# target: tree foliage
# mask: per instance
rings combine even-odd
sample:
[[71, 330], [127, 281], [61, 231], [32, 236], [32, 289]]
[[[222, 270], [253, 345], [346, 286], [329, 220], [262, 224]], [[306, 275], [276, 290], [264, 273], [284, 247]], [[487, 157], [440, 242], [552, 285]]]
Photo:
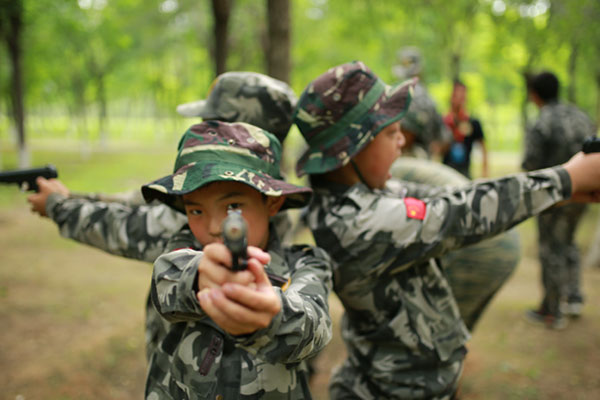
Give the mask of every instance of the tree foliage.
[[[564, 87], [564, 94], [597, 118], [600, 112], [600, 3], [596, 0], [327, 0], [289, 0], [291, 54], [289, 62], [289, 81], [298, 93], [309, 81], [333, 65], [357, 59], [361, 59], [388, 83], [395, 81], [390, 68], [397, 62], [396, 53], [401, 47], [409, 45], [420, 47], [425, 62], [423, 78], [444, 110], [446, 106], [452, 79], [460, 76], [470, 88], [470, 106], [485, 118], [498, 118], [500, 128], [514, 127], [514, 119], [525, 112], [522, 72], [549, 68], [557, 73]], [[101, 139], [109, 118], [128, 116], [159, 118], [176, 118], [175, 105], [204, 97], [215, 75], [215, 51], [213, 2], [184, 0], [21, 0], [23, 7], [23, 58], [24, 96], [27, 115], [69, 115], [69, 129], [86, 139], [92, 132]], [[285, 67], [285, 62], [269, 44], [268, 8], [277, 1], [228, 0], [227, 48], [224, 69], [266, 72], [278, 62]], [[6, 116], [11, 97], [11, 74], [7, 63], [0, 63], [1, 114]], [[0, 51], [1, 59], [10, 59], [5, 45]], [[0, 2], [2, 12], [13, 1]]]

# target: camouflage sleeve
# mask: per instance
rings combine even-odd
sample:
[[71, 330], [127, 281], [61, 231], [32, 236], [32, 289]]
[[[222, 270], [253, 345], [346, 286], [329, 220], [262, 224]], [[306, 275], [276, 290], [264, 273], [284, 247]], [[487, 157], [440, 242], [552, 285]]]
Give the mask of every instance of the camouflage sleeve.
[[280, 362], [287, 363], [299, 362], [319, 352], [331, 340], [331, 319], [329, 315], [328, 298], [331, 288], [331, 262], [329, 256], [322, 250], [318, 248], [305, 246], [294, 246], [295, 251], [287, 260], [291, 265], [292, 270], [290, 286], [284, 292], [277, 288], [282, 304], [282, 309], [272, 321], [269, 327], [258, 331], [247, 337], [242, 336], [237, 338], [239, 345], [250, 353], [258, 356], [272, 363]]
[[401, 197], [412, 197], [419, 198], [434, 197], [448, 192], [450, 186], [435, 185], [424, 183], [394, 179], [392, 178], [386, 182], [386, 188], [389, 192]]
[[545, 154], [544, 133], [539, 122], [536, 125], [527, 130], [525, 141], [525, 147], [523, 159], [521, 166], [524, 170], [531, 171], [544, 167], [546, 163], [545, 157], [547, 157], [547, 154]]
[[75, 192], [71, 192], [69, 196], [71, 198], [77, 198], [90, 200], [94, 201], [111, 202], [115, 202], [128, 205], [129, 206], [137, 206], [146, 204], [141, 192], [139, 189], [138, 189], [113, 194], [97, 193]]
[[153, 262], [163, 251], [168, 241], [187, 221], [186, 217], [164, 205], [153, 205], [131, 206], [115, 202], [104, 202], [81, 198], [66, 198], [58, 194], [53, 194], [48, 197], [46, 208], [48, 216], [58, 225], [61, 236], [72, 239], [97, 248], [112, 254], [149, 262]]
[[197, 266], [203, 255], [202, 251], [187, 249], [179, 249], [159, 256], [154, 263], [153, 275], [151, 285], [151, 298], [155, 308], [166, 320], [173, 323], [187, 321], [195, 321], [206, 317], [196, 297], [197, 290], [196, 286], [198, 270]]
[[[498, 179], [478, 181], [464, 188], [455, 190], [437, 197], [422, 200], [397, 198], [392, 196], [365, 196], [359, 193], [351, 196], [361, 209], [360, 221], [353, 222], [340, 220], [339, 225], [331, 228], [335, 231], [352, 232], [352, 238], [367, 243], [380, 250], [374, 252], [374, 257], [386, 254], [394, 258], [393, 265], [382, 266], [386, 269], [404, 268], [410, 266], [413, 262], [442, 255], [450, 250], [463, 247], [499, 233], [569, 197], [571, 192], [571, 182], [568, 173], [561, 166], [548, 169], [513, 175]], [[345, 247], [349, 252], [354, 251], [348, 243]], [[365, 259], [366, 264], [377, 264]], [[336, 236], [342, 237], [344, 233], [337, 233]]]

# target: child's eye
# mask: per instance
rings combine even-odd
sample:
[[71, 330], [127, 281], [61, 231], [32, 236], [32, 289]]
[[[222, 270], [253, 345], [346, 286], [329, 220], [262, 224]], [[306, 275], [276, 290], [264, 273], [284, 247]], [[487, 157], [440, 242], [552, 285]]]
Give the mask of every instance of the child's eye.
[[241, 203], [232, 203], [228, 205], [228, 210], [236, 210], [241, 208]]
[[192, 215], [197, 216], [202, 214], [202, 211], [197, 209], [190, 209], [192, 210], [188, 210], [188, 214]]

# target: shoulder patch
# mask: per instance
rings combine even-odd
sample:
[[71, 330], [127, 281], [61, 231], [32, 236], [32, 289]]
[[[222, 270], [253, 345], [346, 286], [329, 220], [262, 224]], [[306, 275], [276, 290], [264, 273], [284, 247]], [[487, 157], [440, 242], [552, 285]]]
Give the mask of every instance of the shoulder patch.
[[415, 219], [424, 220], [426, 213], [426, 204], [421, 200], [415, 198], [409, 197], [405, 197], [404, 201], [406, 209], [406, 213], [408, 218]]

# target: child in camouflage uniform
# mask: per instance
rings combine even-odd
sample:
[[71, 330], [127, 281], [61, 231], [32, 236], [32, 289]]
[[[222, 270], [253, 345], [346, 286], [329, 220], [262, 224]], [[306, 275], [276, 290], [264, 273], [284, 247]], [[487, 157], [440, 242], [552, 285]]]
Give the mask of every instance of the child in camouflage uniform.
[[398, 121], [408, 108], [412, 81], [393, 87], [386, 85], [362, 62], [353, 62], [332, 68], [309, 84], [299, 99], [294, 120], [310, 147], [297, 164], [298, 175], [309, 174], [314, 193], [307, 220], [318, 245], [327, 249], [333, 261], [334, 290], [345, 307], [342, 335], [348, 349], [348, 357], [342, 367], [334, 373], [330, 386], [331, 399], [450, 399], [456, 394], [466, 352], [465, 344], [469, 337], [443, 270], [435, 257], [504, 231], [527, 218], [573, 195], [582, 200], [598, 199], [589, 192], [600, 189], [600, 155], [577, 157], [560, 167], [473, 183], [463, 188], [451, 190], [391, 180], [389, 170], [404, 142]]
[[[179, 232], [167, 247], [170, 251], [155, 260], [151, 291], [152, 303], [168, 324], [167, 333], [151, 357], [146, 388], [146, 398], [201, 399], [305, 399], [310, 397], [303, 361], [323, 348], [331, 338], [331, 322], [328, 311], [331, 266], [327, 254], [314, 246], [299, 245], [283, 248], [269, 220], [281, 209], [307, 205], [312, 190], [283, 182], [278, 171], [282, 147], [273, 135], [250, 124], [209, 121], [190, 127], [181, 140], [173, 174], [143, 186], [142, 193], [147, 201], [158, 200], [187, 215], [189, 227]], [[222, 223], [230, 210], [239, 210], [248, 224], [248, 270], [231, 271], [232, 258], [221, 236]], [[286, 289], [271, 285], [265, 271], [290, 280]]]
[[[139, 189], [122, 195], [86, 194], [71, 193], [59, 180], [38, 178], [39, 192], [27, 197], [34, 211], [53, 220], [63, 236], [116, 255], [152, 263], [163, 251], [168, 241], [188, 221], [184, 215], [161, 203], [145, 204]], [[180, 105], [177, 110], [181, 115], [231, 122], [246, 122], [262, 128], [275, 134], [280, 141], [284, 140], [292, 123], [292, 112], [297, 100], [293, 90], [286, 83], [258, 73], [233, 71], [219, 75], [214, 81], [206, 99]], [[146, 337], [146, 352], [148, 358], [165, 333], [161, 318], [157, 314], [148, 297], [146, 307], [145, 333]], [[276, 226], [280, 233], [290, 225], [280, 212]]]

